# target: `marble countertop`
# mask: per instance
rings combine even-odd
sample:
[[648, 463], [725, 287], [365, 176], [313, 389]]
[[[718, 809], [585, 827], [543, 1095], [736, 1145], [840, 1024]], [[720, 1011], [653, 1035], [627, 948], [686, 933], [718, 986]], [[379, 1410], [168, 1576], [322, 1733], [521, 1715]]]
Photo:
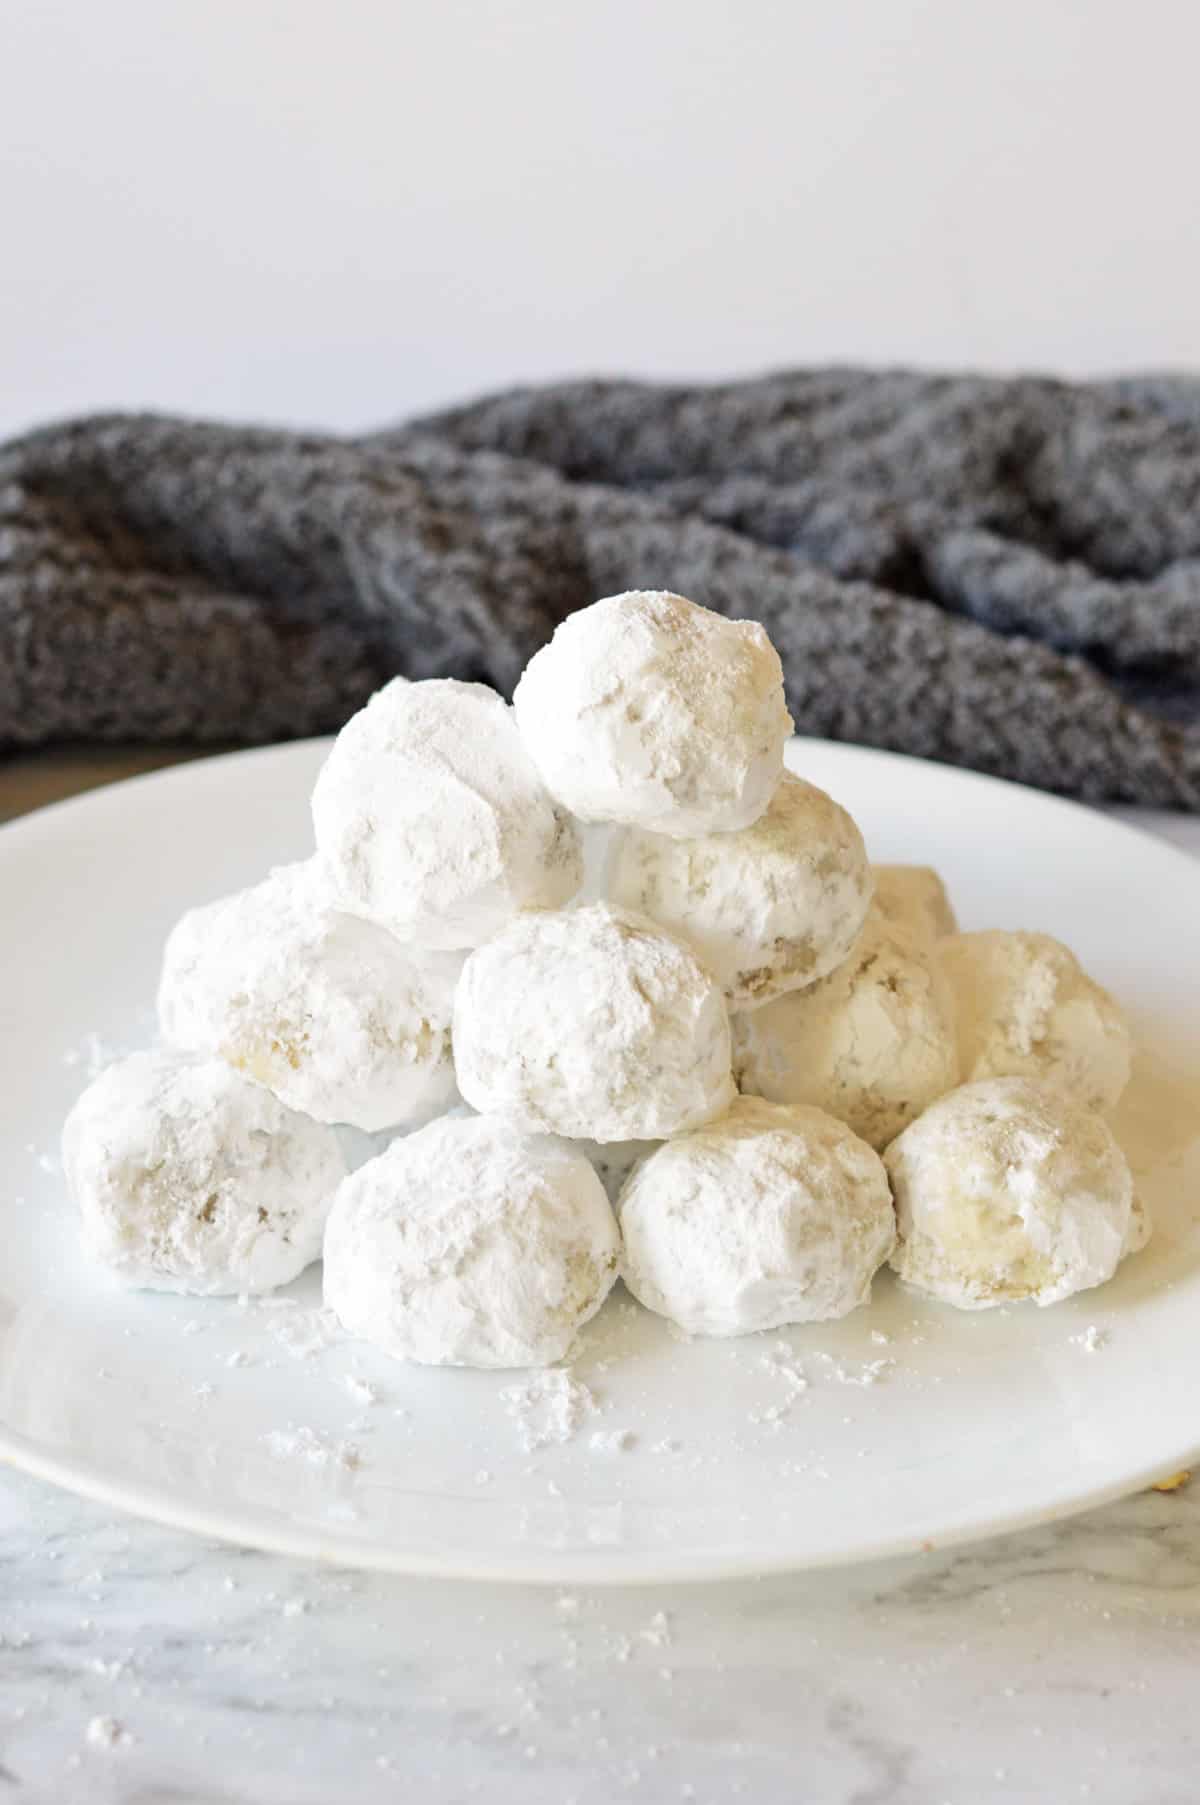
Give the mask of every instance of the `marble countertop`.
[[[1200, 1482], [1169, 1494], [1150, 1493], [1060, 1525], [921, 1559], [747, 1583], [586, 1593], [415, 1581], [342, 1571], [223, 1546], [119, 1516], [8, 1470], [0, 1474], [0, 1798], [59, 1805], [378, 1805], [519, 1799], [526, 1805], [755, 1801], [755, 1805], [992, 1805], [992, 1801], [1088, 1801], [1090, 1805], [1193, 1805], [1200, 1793], [1195, 1674], [1200, 1656]], [[109, 754], [12, 761], [0, 776], [0, 815], [162, 758]], [[1200, 819], [1129, 815], [1200, 854]]]

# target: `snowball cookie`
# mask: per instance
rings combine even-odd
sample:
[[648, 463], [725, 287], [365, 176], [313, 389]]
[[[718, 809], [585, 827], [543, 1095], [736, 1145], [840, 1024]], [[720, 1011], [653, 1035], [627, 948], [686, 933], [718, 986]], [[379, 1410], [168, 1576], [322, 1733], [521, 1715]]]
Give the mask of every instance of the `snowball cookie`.
[[267, 1089], [248, 1081], [221, 1060], [197, 1060], [170, 1050], [136, 1053], [106, 1069], [80, 1097], [63, 1127], [62, 1156], [68, 1186], [81, 1211], [84, 1250], [130, 1286], [201, 1295], [260, 1292], [288, 1283], [318, 1257], [331, 1196], [346, 1172], [334, 1131], [286, 1108]]
[[766, 811], [748, 829], [684, 840], [628, 828], [619, 835], [610, 864], [609, 895], [614, 902], [641, 912], [687, 942], [721, 984], [732, 1007], [753, 1007], [824, 977], [845, 959], [864, 923], [872, 894], [872, 879], [861, 834], [849, 814], [820, 789], [785, 772]]
[[827, 1110], [879, 1150], [924, 1109], [960, 1081], [952, 995], [935, 962], [923, 946], [873, 910], [849, 960], [821, 982], [733, 1018], [735, 1072], [741, 1089], [781, 1103], [807, 1103]]
[[941, 876], [931, 867], [899, 864], [886, 864], [873, 866], [875, 889], [875, 907], [891, 924], [905, 929], [921, 941], [932, 942], [957, 932], [957, 920]]
[[938, 944], [938, 958], [955, 994], [964, 1080], [1025, 1075], [1055, 1081], [1086, 1108], [1103, 1111], [1114, 1108], [1129, 1081], [1132, 1056], [1130, 1036], [1119, 1008], [1110, 994], [1090, 979], [1067, 947], [1044, 933], [991, 931], [954, 935]]
[[781, 663], [764, 630], [756, 623], [728, 620], [669, 592], [633, 591], [596, 602], [568, 617], [529, 663], [513, 695], [519, 728], [546, 785], [556, 798], [584, 822], [613, 821], [672, 836], [692, 837], [746, 828], [765, 810], [781, 774], [783, 745], [793, 727], [784, 700]]
[[158, 1015], [164, 1039], [173, 1046], [222, 1057], [287, 1103], [323, 1122], [343, 1122], [370, 1133], [426, 1118], [450, 1105], [456, 1095], [450, 1041], [453, 994], [463, 955], [431, 952], [403, 945], [383, 929], [331, 906], [315, 862], [277, 868], [263, 883], [183, 915], [167, 940], [158, 995]]
[[324, 1298], [347, 1330], [396, 1357], [427, 1363], [493, 1368], [548, 1365], [566, 1355], [577, 1329], [596, 1313], [616, 1278], [621, 1237], [601, 1183], [583, 1155], [562, 1140], [525, 1133], [507, 1119], [482, 1117], [444, 1117], [401, 1139], [342, 1183], [331, 1210], [325, 1241]]
[[317, 845], [342, 906], [388, 929], [401, 939], [451, 951], [480, 944], [522, 909], [559, 906], [573, 895], [582, 879], [582, 861], [575, 826], [547, 794], [520, 740], [511, 711], [497, 694], [483, 685], [441, 679], [387, 684], [342, 729], [317, 779], [311, 804]]
[[459, 1086], [465, 1100], [483, 1113], [509, 1113], [527, 1128], [603, 1142], [663, 1138], [718, 1116], [733, 1098], [728, 1016], [720, 988], [691, 951], [644, 919], [600, 902], [568, 912], [525, 915], [466, 960], [456, 997], [453, 1036]]
[[914, 1288], [965, 1310], [1031, 1298], [1044, 1306], [1109, 1280], [1124, 1252], [1140, 1244], [1133, 1217], [1133, 1186], [1128, 1164], [1105, 1122], [1046, 1082], [1017, 1077], [972, 1082], [941, 1099], [898, 1137], [884, 1155], [896, 1199], [899, 1239], [891, 1265]]
[[695, 1335], [728, 1336], [843, 1316], [868, 1299], [872, 1277], [894, 1246], [895, 1220], [886, 1174], [880, 1157], [846, 1127], [818, 1109], [739, 1098], [724, 1118], [667, 1144], [636, 1168], [621, 1194], [620, 1209], [625, 1284], [644, 1305]]

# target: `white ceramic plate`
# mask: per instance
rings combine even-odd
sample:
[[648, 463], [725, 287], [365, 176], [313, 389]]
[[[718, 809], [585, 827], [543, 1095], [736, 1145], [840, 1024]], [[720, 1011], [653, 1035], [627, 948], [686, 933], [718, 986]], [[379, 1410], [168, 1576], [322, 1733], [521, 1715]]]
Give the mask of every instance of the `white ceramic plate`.
[[316, 1272], [275, 1307], [121, 1293], [81, 1263], [57, 1161], [58, 1125], [102, 1044], [124, 1050], [148, 1038], [159, 946], [178, 913], [308, 851], [307, 795], [325, 746], [314, 742], [191, 764], [50, 808], [0, 832], [0, 1069], [3, 1073], [0, 1218], [0, 1451], [19, 1466], [101, 1500], [213, 1536], [357, 1565], [415, 1572], [588, 1583], [696, 1578], [848, 1561], [977, 1537], [1078, 1510], [1166, 1475], [1200, 1450], [1195, 1346], [1200, 1296], [1200, 862], [1084, 808], [950, 769], [827, 743], [797, 743], [791, 762], [854, 811], [876, 859], [934, 862], [945, 874], [965, 925], [1035, 925], [1064, 937], [1129, 1008], [1143, 1052], [1118, 1125], [1157, 1223], [1155, 1242], [1105, 1289], [1058, 1307], [965, 1315], [919, 1303], [885, 1275], [871, 1305], [842, 1323], [723, 1343], [683, 1343], [619, 1292], [588, 1331], [573, 1374], [593, 1395], [596, 1410], [567, 1441], [523, 1447], [539, 1413], [517, 1396], [530, 1377], [405, 1368], [348, 1343], [324, 1346]]

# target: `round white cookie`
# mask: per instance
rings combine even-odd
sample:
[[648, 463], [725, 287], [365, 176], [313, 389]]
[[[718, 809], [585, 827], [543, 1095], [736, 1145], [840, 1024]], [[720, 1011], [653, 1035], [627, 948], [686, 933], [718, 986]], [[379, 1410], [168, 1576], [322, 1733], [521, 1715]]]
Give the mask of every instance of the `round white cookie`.
[[964, 1081], [1020, 1074], [1055, 1081], [1085, 1107], [1106, 1112], [1117, 1104], [1130, 1078], [1132, 1042], [1119, 1006], [1107, 991], [1088, 977], [1069, 948], [1045, 933], [991, 931], [952, 935], [938, 944], [938, 958], [955, 994]]
[[720, 988], [688, 948], [641, 918], [600, 903], [571, 911], [526, 915], [466, 960], [456, 996], [453, 1035], [459, 1087], [466, 1101], [483, 1113], [508, 1113], [527, 1128], [604, 1142], [664, 1138], [721, 1114], [734, 1096], [727, 1011]]
[[903, 1280], [920, 1291], [965, 1310], [1030, 1299], [1045, 1306], [1109, 1280], [1123, 1254], [1141, 1246], [1150, 1231], [1143, 1213], [1134, 1211], [1132, 1178], [1126, 1161], [1105, 1121], [1045, 1082], [1016, 1077], [972, 1082], [938, 1101], [896, 1139], [884, 1154], [897, 1206], [899, 1238], [891, 1263]]
[[785, 705], [780, 660], [761, 625], [728, 620], [670, 592], [632, 591], [602, 600], [569, 616], [527, 666], [513, 697], [521, 733], [548, 789], [583, 822], [614, 821], [664, 835], [691, 837], [746, 828], [765, 810], [781, 774], [783, 745], [793, 727]]
[[583, 1155], [564, 1141], [523, 1132], [509, 1120], [481, 1117], [444, 1117], [403, 1138], [344, 1181], [335, 1198], [325, 1238], [324, 1299], [348, 1331], [395, 1357], [426, 1363], [492, 1368], [547, 1365], [564, 1357], [579, 1327], [596, 1313], [615, 1280], [619, 1260], [620, 1232], [600, 1181]]
[[932, 867], [901, 864], [878, 864], [873, 867], [875, 890], [874, 899], [877, 910], [888, 922], [905, 930], [921, 941], [931, 943], [957, 932], [957, 919], [943, 881]]
[[165, 1041], [182, 1049], [220, 1056], [293, 1107], [323, 1122], [343, 1122], [369, 1133], [420, 1120], [449, 1106], [456, 1096], [450, 1041], [453, 994], [463, 955], [431, 952], [403, 945], [382, 928], [331, 906], [318, 866], [313, 862], [279, 868], [260, 884], [183, 915], [167, 939], [158, 994], [158, 1018]]
[[765, 812], [748, 829], [691, 839], [675, 839], [630, 828], [620, 834], [610, 862], [609, 895], [613, 901], [646, 915], [691, 945], [722, 986], [731, 1007], [757, 1007], [773, 997], [816, 982], [843, 962], [862, 928], [872, 896], [872, 879], [861, 834], [849, 814], [822, 790], [785, 771]]
[[733, 1017], [734, 1066], [740, 1089], [778, 1102], [811, 1104], [845, 1122], [875, 1149], [882, 1148], [930, 1103], [960, 1082], [952, 996], [936, 964], [923, 946], [872, 909], [865, 928], [847, 961], [822, 982]]
[[445, 679], [385, 685], [342, 729], [317, 779], [311, 804], [317, 845], [341, 906], [386, 928], [402, 940], [448, 951], [478, 945], [523, 909], [558, 907], [575, 893], [583, 875], [576, 827], [546, 792], [521, 741], [511, 712], [499, 696], [483, 685]]
[[288, 1283], [320, 1255], [323, 1229], [332, 1194], [346, 1172], [334, 1131], [286, 1108], [270, 1092], [242, 1077], [221, 1060], [196, 1060], [172, 1051], [137, 1052], [106, 1069], [80, 1097], [63, 1126], [62, 1155], [68, 1185], [81, 1213], [84, 1250], [129, 1286], [203, 1295], [260, 1292]]
[[819, 1109], [775, 1105], [744, 1096], [718, 1121], [664, 1145], [635, 1169], [620, 1198], [624, 1283], [645, 1306], [695, 1335], [728, 1336], [842, 1316], [867, 1300], [873, 1276], [894, 1245], [895, 1223], [886, 1174], [879, 1156], [842, 1124]]

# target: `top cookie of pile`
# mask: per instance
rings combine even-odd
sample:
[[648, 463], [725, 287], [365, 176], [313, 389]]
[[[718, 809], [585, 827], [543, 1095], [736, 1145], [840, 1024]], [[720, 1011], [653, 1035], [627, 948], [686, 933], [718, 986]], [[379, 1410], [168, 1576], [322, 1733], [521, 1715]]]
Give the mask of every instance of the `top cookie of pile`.
[[549, 792], [583, 822], [614, 822], [677, 838], [738, 831], [752, 825], [766, 809], [781, 777], [783, 746], [793, 726], [785, 705], [781, 662], [764, 629], [753, 622], [728, 620], [670, 592], [634, 591], [604, 599], [569, 616], [527, 666], [513, 696], [521, 736]]

